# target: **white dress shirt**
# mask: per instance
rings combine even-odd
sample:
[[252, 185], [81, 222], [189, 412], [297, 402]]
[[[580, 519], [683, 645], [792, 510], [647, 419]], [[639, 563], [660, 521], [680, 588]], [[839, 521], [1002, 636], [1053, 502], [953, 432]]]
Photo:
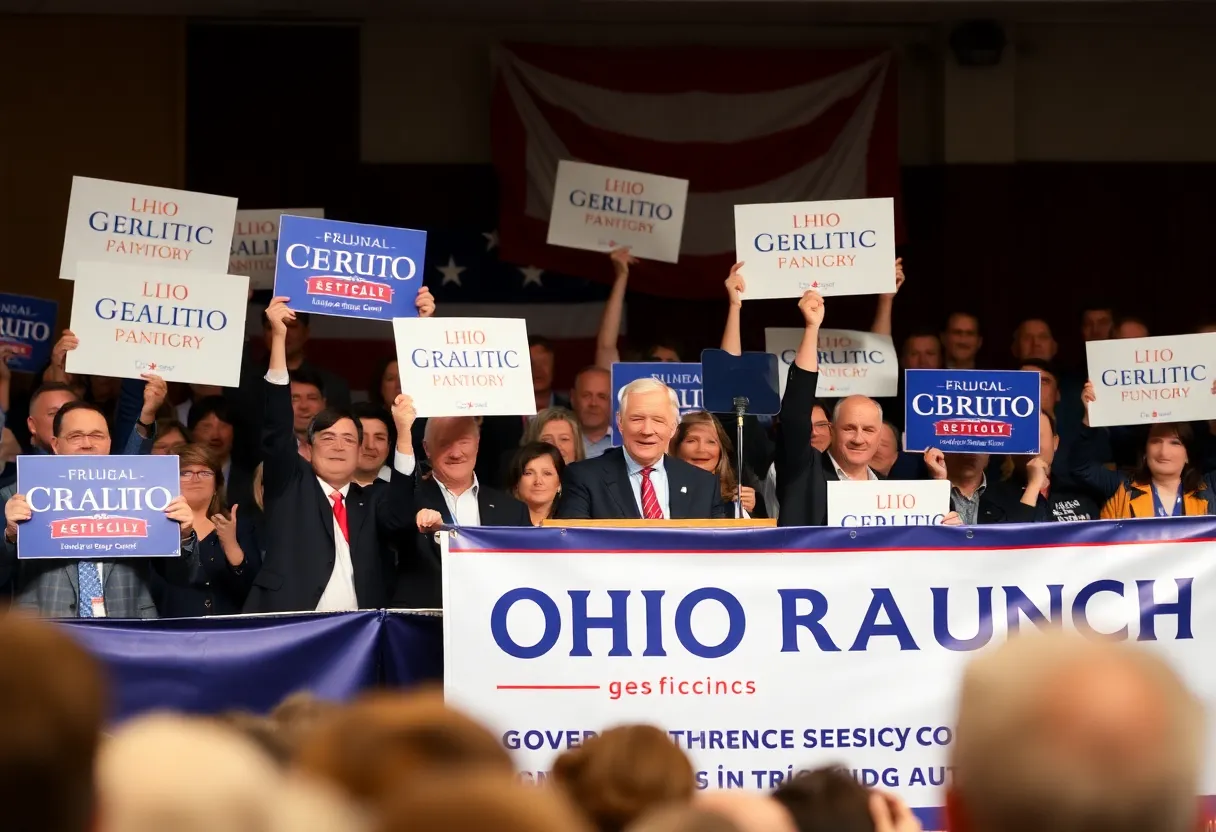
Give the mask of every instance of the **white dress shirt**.
[[[826, 455], [830, 461], [834, 469], [837, 476], [840, 481], [848, 481], [851, 479], [843, 470], [829, 452]], [[867, 480], [877, 480], [879, 479], [873, 470], [866, 466]]]
[[479, 489], [479, 482], [475, 473], [472, 486], [459, 495], [453, 494], [443, 482], [435, 478], [455, 526], [469, 526], [476, 527], [481, 525], [478, 497]]
[[[669, 494], [670, 490], [665, 469], [665, 455], [655, 463], [649, 477], [654, 489], [656, 497], [664, 519], [671, 519]], [[640, 516], [645, 518], [645, 512], [642, 499], [642, 465], [634, 460], [627, 450], [623, 450], [631, 487], [638, 506]]]
[[[333, 570], [316, 608], [318, 612], [356, 611], [359, 607], [353, 579], [353, 565], [349, 544], [335, 515], [333, 522], [335, 548], [335, 558]], [[333, 504], [332, 495], [336, 490], [319, 478], [319, 482], [326, 497]], [[337, 490], [341, 495], [349, 519], [349, 507], [345, 505], [350, 483]]]

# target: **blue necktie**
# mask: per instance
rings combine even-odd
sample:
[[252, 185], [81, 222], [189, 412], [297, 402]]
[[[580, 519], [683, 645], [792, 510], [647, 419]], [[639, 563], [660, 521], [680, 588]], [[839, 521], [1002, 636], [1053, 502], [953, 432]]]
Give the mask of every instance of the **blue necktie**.
[[97, 561], [78, 561], [79, 602], [78, 607], [79, 617], [90, 618], [94, 617], [92, 599], [103, 597], [103, 590]]

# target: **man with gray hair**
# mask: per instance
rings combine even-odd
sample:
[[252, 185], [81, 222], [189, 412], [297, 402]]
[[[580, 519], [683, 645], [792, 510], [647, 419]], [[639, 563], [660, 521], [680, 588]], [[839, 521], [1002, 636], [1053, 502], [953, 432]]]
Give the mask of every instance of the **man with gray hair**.
[[953, 779], [946, 796], [946, 828], [951, 832], [1192, 832], [1199, 827], [1197, 798], [1204, 732], [1202, 706], [1165, 662], [1149, 651], [1124, 643], [1093, 641], [1057, 633], [1022, 635], [972, 661], [964, 676], [952, 753]]
[[680, 420], [678, 400], [675, 392], [661, 381], [649, 377], [628, 383], [619, 393], [618, 425], [623, 439], [623, 447], [609, 450], [599, 457], [567, 466], [563, 480], [563, 492], [557, 516], [566, 519], [704, 519], [727, 517], [718, 477], [666, 453]]

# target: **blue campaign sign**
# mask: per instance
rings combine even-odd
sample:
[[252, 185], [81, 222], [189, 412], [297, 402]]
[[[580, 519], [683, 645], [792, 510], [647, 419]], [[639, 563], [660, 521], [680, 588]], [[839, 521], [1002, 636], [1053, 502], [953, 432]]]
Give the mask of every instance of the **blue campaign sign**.
[[628, 383], [641, 378], [654, 378], [662, 381], [674, 390], [679, 398], [681, 415], [691, 411], [704, 410], [702, 367], [700, 363], [648, 362], [613, 363], [611, 368], [612, 398], [611, 428], [613, 446], [622, 445], [622, 439], [617, 422], [617, 415], [619, 408], [619, 392]]
[[1039, 445], [1040, 375], [1033, 371], [927, 370], [905, 370], [906, 451], [921, 452], [933, 448], [950, 453], [1038, 454]]
[[422, 280], [427, 233], [421, 231], [284, 215], [280, 221], [274, 295], [290, 297], [289, 307], [297, 311], [334, 316], [387, 320], [417, 316], [415, 299]]
[[14, 371], [36, 373], [48, 364], [53, 343], [52, 337], [57, 317], [57, 303], [52, 300], [16, 295], [0, 294], [0, 346], [12, 347], [14, 352], [7, 365]]
[[18, 558], [108, 559], [134, 557], [178, 556], [180, 552], [180, 527], [163, 513], [180, 491], [178, 457], [170, 456], [21, 455], [17, 460], [18, 493], [25, 495], [34, 517], [18, 526]]

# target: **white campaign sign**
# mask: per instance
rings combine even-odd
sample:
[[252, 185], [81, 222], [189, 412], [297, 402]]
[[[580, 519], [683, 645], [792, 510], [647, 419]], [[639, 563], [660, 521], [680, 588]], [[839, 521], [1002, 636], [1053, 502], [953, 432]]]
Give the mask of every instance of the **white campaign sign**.
[[325, 218], [324, 210], [319, 208], [309, 209], [237, 210], [228, 269], [229, 274], [249, 276], [252, 290], [273, 288], [277, 258], [280, 216], [285, 215], [318, 218]]
[[[591, 733], [628, 722], [658, 724], [689, 754], [702, 787], [769, 789], [801, 769], [843, 762], [864, 783], [896, 792], [915, 809], [941, 808], [959, 679], [974, 652], [1055, 621], [1068, 632], [1118, 634], [1167, 659], [1203, 701], [1216, 701], [1216, 561], [1210, 550], [1216, 519], [1200, 518], [1019, 526], [775, 530], [463, 529], [443, 536], [445, 685], [446, 699], [486, 723], [512, 753], [526, 779], [545, 779], [556, 756]], [[1211, 759], [1201, 781], [1204, 795], [1216, 792]], [[1216, 749], [1216, 722], [1207, 721], [1204, 748]]]
[[439, 318], [395, 318], [393, 322], [402, 391], [412, 397], [419, 417], [515, 415], [532, 415], [536, 413], [525, 320], [501, 318]]
[[950, 509], [950, 484], [948, 480], [916, 480], [912, 481], [867, 480], [863, 481], [828, 481], [828, 526], [837, 527], [900, 526], [924, 526], [940, 524]]
[[1090, 423], [1093, 427], [1216, 419], [1216, 333], [1097, 341], [1086, 343], [1088, 372], [1095, 391], [1095, 401], [1088, 406]]
[[68, 353], [66, 368], [69, 372], [138, 379], [142, 373], [153, 373], [169, 381], [239, 387], [249, 278], [224, 274], [144, 267], [132, 268], [86, 261], [77, 270], [71, 315], [71, 329], [81, 342], [79, 348]]
[[895, 248], [893, 199], [883, 198], [798, 203], [735, 205], [736, 259], [745, 263], [742, 270], [747, 284], [744, 300], [799, 297], [810, 288], [825, 296], [889, 293], [895, 291]]
[[95, 261], [130, 267], [136, 266], [203, 271], [222, 275], [228, 270], [231, 242], [237, 208], [236, 198], [74, 176], [60, 270], [60, 278], [75, 279], [80, 262]]
[[[816, 392], [818, 398], [840, 398], [851, 395], [864, 395], [877, 398], [898, 396], [899, 369], [897, 354], [891, 337], [861, 331], [821, 329], [818, 336], [819, 370]], [[779, 363], [780, 392], [784, 395], [789, 366], [793, 363], [804, 330], [800, 328], [765, 328], [766, 351], [777, 356]]]
[[678, 263], [688, 187], [686, 180], [565, 160], [559, 163], [547, 240], [548, 244], [594, 251], [608, 251], [627, 246], [637, 258]]

